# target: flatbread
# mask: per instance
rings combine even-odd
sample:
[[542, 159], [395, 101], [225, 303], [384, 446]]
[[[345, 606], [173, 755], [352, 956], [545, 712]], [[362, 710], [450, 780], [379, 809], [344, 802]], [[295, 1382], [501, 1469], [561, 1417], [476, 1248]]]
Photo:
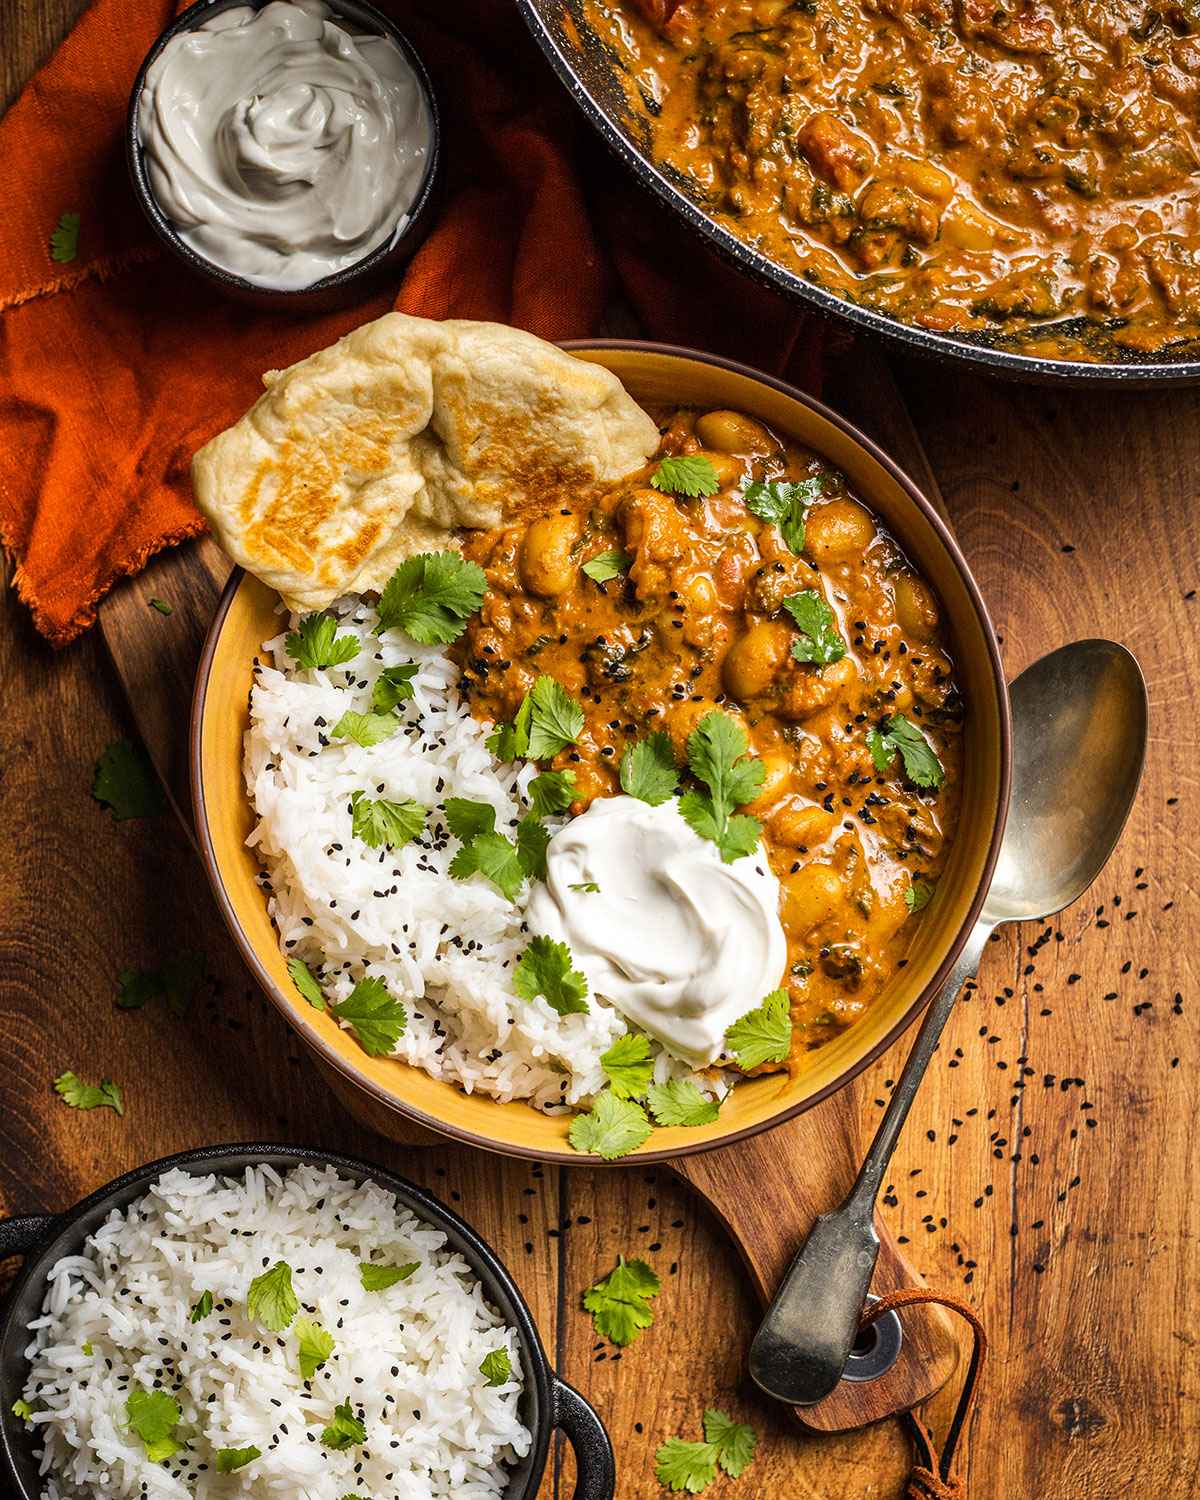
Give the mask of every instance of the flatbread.
[[511, 509], [565, 487], [618, 478], [643, 464], [659, 443], [657, 428], [611, 373], [520, 330], [497, 324], [456, 320], [437, 322], [391, 312], [288, 369], [265, 375], [265, 392], [243, 418], [198, 451], [191, 467], [195, 497], [226, 554], [279, 592], [293, 610], [320, 609], [342, 594], [381, 588], [400, 561], [414, 553], [454, 547], [459, 528], [495, 527]]

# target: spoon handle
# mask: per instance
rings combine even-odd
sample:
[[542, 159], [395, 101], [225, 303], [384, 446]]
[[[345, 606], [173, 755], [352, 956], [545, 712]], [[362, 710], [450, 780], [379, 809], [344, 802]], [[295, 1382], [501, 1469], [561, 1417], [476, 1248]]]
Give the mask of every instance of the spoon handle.
[[873, 1220], [876, 1197], [913, 1100], [963, 983], [975, 973], [992, 926], [981, 919], [972, 931], [946, 983], [931, 1002], [880, 1125], [851, 1192], [839, 1208], [819, 1217], [792, 1263], [750, 1347], [749, 1366], [753, 1379], [768, 1394], [793, 1406], [811, 1405], [823, 1399], [836, 1387], [851, 1352], [880, 1246]]

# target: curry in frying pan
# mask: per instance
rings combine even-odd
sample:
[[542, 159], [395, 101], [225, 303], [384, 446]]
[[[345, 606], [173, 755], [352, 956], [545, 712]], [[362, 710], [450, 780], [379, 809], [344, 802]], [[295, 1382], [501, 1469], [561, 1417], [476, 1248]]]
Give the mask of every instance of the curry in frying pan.
[[1156, 352], [1200, 336], [1200, 9], [1195, 0], [620, 0], [587, 0], [587, 20], [623, 68], [632, 105], [647, 121], [654, 157], [716, 220], [777, 263], [845, 297], [933, 331], [983, 334], [1034, 353], [1080, 358]]

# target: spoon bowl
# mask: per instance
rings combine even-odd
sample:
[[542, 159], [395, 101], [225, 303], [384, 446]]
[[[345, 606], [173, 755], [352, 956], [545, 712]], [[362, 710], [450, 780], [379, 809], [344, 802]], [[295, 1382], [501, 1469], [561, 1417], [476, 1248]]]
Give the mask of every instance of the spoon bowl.
[[995, 872], [980, 915], [948, 979], [929, 1007], [854, 1186], [841, 1207], [819, 1217], [788, 1271], [751, 1345], [749, 1364], [752, 1377], [767, 1394], [796, 1407], [816, 1404], [836, 1387], [850, 1358], [880, 1245], [874, 1223], [875, 1201], [905, 1120], [963, 983], [976, 973], [988, 936], [1002, 923], [1048, 917], [1078, 899], [1101, 872], [1128, 818], [1140, 779], [1148, 734], [1148, 706], [1144, 680], [1135, 658], [1119, 644], [1095, 639], [1068, 644], [1031, 665], [1011, 686], [1013, 773], [1008, 816]]

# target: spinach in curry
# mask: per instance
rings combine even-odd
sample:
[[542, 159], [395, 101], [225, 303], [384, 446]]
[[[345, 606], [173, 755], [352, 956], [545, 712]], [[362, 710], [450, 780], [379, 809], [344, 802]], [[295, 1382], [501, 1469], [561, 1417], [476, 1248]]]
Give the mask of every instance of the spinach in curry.
[[1200, 10], [1193, 0], [686, 0], [586, 0], [588, 20], [628, 73], [631, 106], [646, 118], [655, 158], [680, 177], [713, 217], [778, 263], [847, 297], [933, 331], [986, 334], [1034, 352], [1077, 358], [1153, 352], [1200, 336], [1200, 131]]
[[[549, 674], [582, 703], [586, 722], [577, 743], [558, 753], [552, 765], [575, 772], [577, 815], [595, 798], [619, 793], [618, 767], [626, 745], [658, 728], [670, 736], [681, 764], [688, 734], [715, 706], [740, 719], [766, 771], [760, 796], [744, 810], [761, 820], [768, 857], [781, 882], [781, 919], [787, 939], [794, 1061], [859, 1018], [903, 960], [920, 910], [942, 870], [959, 803], [962, 704], [939, 627], [939, 603], [886, 530], [848, 491], [845, 479], [811, 452], [780, 441], [761, 424], [736, 412], [681, 410], [665, 417], [659, 457], [609, 489], [569, 495], [549, 513], [519, 515], [500, 529], [468, 536], [463, 552], [485, 569], [489, 590], [456, 650], [474, 714], [498, 722], [510, 720], [540, 674]], [[899, 717], [933, 749], [945, 772], [939, 789], [920, 789], [906, 776], [904, 758], [881, 747], [880, 732]], [[716, 492], [691, 496], [663, 491], [662, 457], [698, 454]]]

